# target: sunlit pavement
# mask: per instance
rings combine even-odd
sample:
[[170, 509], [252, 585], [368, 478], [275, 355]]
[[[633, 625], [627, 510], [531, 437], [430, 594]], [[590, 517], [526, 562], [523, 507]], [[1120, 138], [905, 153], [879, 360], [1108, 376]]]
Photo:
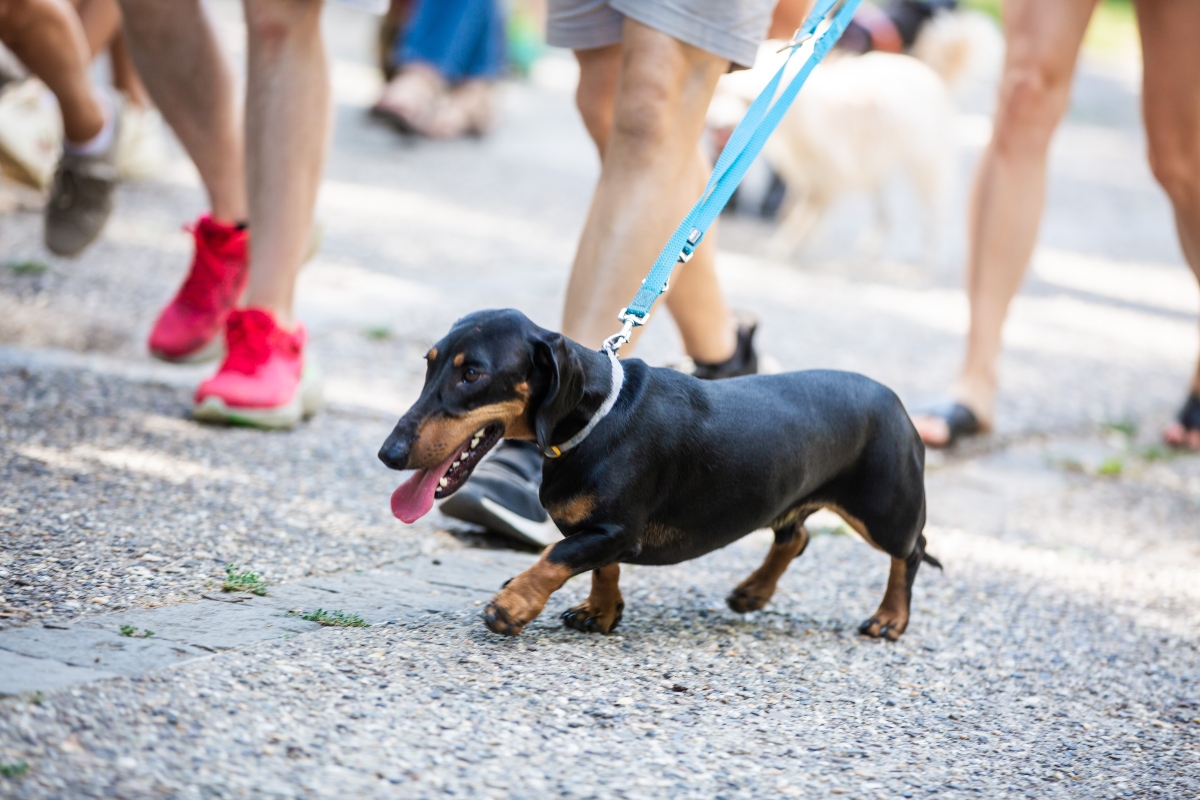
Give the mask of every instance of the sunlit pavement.
[[[586, 637], [561, 629], [555, 616], [586, 591], [573, 581], [518, 641], [497, 640], [477, 620], [474, 594], [417, 617], [376, 602], [363, 575], [394, 574], [398, 593], [417, 559], [466, 559], [475, 545], [497, 545], [432, 520], [407, 529], [387, 513], [394, 480], [373, 454], [421, 384], [424, 351], [458, 316], [481, 307], [514, 306], [553, 328], [597, 164], [572, 105], [572, 60], [553, 53], [528, 82], [506, 85], [502, 125], [481, 142], [409, 142], [365, 117], [379, 84], [370, 62], [371, 18], [336, 6], [327, 9], [338, 126], [320, 204], [321, 249], [301, 276], [298, 304], [329, 386], [330, 410], [290, 435], [201, 427], [185, 420], [191, 389], [212, 368], [156, 365], [142, 348], [153, 314], [180, 281], [190, 242], [179, 226], [205, 209], [193, 170], [179, 157], [160, 181], [123, 186], [105, 238], [75, 262], [51, 258], [40, 247], [40, 216], [30, 211], [0, 217], [3, 262], [44, 261], [47, 271], [0, 271], [0, 626], [40, 631], [39, 642], [77, 624], [108, 632], [95, 648], [157, 647], [116, 633], [119, 616], [144, 628], [215, 601], [227, 563], [262, 573], [280, 597], [311, 605], [311, 585], [340, 580], [326, 607], [364, 614], [373, 628], [314, 631], [307, 621], [224, 640], [215, 613], [206, 659], [2, 701], [0, 766], [28, 762], [24, 776], [0, 779], [0, 793], [32, 796], [280, 794], [639, 797], [890, 796], [1181, 797], [1197, 794], [1197, 671], [1200, 457], [1172, 455], [1156, 444], [1196, 362], [1199, 293], [1178, 252], [1169, 207], [1146, 169], [1133, 75], [1115, 66], [1089, 65], [1055, 147], [1042, 243], [1007, 328], [996, 434], [929, 461], [930, 549], [947, 567], [920, 573], [911, 629], [896, 645], [862, 641], [853, 631], [883, 592], [887, 559], [847, 535], [820, 536], [789, 572], [769, 610], [739, 619], [721, 599], [766, 550], [761, 534], [690, 565], [627, 569], [627, 614], [619, 637]], [[895, 228], [880, 258], [856, 254], [853, 244], [870, 207], [862, 199], [843, 203], [791, 264], [766, 257], [767, 225], [740, 216], [722, 221], [720, 272], [733, 304], [760, 315], [762, 348], [786, 369], [829, 367], [861, 371], [894, 387], [909, 405], [939, 397], [955, 374], [967, 317], [961, 282], [963, 207], [952, 209], [937, 264], [919, 263], [921, 220], [904, 185], [890, 192]], [[681, 355], [665, 313], [649, 329], [638, 355], [662, 365]], [[958, 194], [962, 198], [980, 145], [978, 108], [967, 103]], [[37, 671], [102, 669], [49, 646]], [[4, 640], [0, 633], [0, 675], [35, 672]], [[235, 47], [241, 39], [236, 5], [215, 7]], [[843, 534], [826, 516], [813, 527]]]

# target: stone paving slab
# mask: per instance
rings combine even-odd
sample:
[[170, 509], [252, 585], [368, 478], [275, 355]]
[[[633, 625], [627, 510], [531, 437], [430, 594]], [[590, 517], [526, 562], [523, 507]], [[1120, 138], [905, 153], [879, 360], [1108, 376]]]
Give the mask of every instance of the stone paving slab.
[[80, 683], [117, 677], [117, 673], [69, 665], [53, 659], [36, 658], [0, 649], [0, 696], [56, 690]]
[[[266, 597], [240, 593], [212, 594], [196, 602], [152, 609], [141, 609], [94, 617], [72, 625], [31, 626], [0, 631], [0, 694], [55, 690], [69, 685], [117, 676], [138, 677], [231, 649], [292, 637], [320, 629], [319, 623], [303, 620], [296, 612], [311, 612], [318, 608], [356, 614], [371, 624], [416, 620], [431, 614], [450, 614], [471, 610], [486, 601], [507, 579], [532, 563], [533, 556], [513, 552], [465, 550], [435, 557], [422, 556], [379, 569], [316, 577], [270, 588]], [[121, 634], [122, 625], [137, 629], [132, 637]]]

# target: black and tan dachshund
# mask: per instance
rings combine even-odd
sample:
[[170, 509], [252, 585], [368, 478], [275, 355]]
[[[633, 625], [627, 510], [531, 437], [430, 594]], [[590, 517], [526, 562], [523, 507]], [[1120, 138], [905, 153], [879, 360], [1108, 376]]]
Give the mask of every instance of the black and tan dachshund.
[[923, 560], [940, 567], [925, 551], [924, 447], [899, 400], [888, 388], [857, 374], [823, 370], [707, 381], [632, 359], [622, 362], [538, 327], [517, 310], [481, 311], [463, 318], [428, 353], [426, 379], [420, 398], [400, 420], [378, 454], [391, 469], [418, 471], [392, 495], [393, 513], [411, 523], [461, 486], [486, 452], [504, 437], [535, 440], [545, 455], [540, 499], [565, 538], [547, 549], [536, 564], [507, 583], [484, 611], [486, 625], [497, 633], [515, 635], [541, 613], [550, 595], [574, 575], [592, 570], [592, 589], [586, 602], [562, 614], [568, 627], [608, 633], [620, 622], [624, 606], [618, 584], [620, 563], [668, 565], [702, 556], [761, 528], [773, 528], [776, 538], [763, 564], [729, 594], [728, 605], [739, 613], [763, 608], [791, 560], [803, 552], [810, 538], [803, 522], [817, 509], [829, 507], [892, 560], [887, 588], [878, 610], [859, 629], [869, 636], [897, 639], [908, 625], [912, 583]]

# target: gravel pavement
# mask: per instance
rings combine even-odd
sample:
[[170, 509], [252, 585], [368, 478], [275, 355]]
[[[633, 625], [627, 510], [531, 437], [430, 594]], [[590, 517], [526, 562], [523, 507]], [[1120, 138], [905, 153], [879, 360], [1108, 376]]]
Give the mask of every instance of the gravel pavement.
[[[1129, 70], [1088, 64], [1056, 147], [1042, 247], [1008, 329], [998, 432], [946, 456], [931, 454], [929, 548], [947, 567], [920, 572], [909, 631], [897, 644], [862, 639], [854, 630], [882, 596], [888, 561], [826, 515], [768, 609], [739, 618], [722, 598], [760, 562], [770, 540], [761, 533], [686, 565], [624, 568], [625, 617], [615, 636], [584, 635], [561, 628], [556, 615], [586, 595], [586, 580], [573, 580], [516, 640], [488, 634], [477, 614], [489, 591], [533, 556], [433, 516], [412, 527], [393, 520], [386, 502], [396, 480], [373, 455], [421, 383], [423, 351], [462, 313], [485, 306], [515, 306], [553, 327], [597, 164], [571, 106], [571, 60], [553, 55], [527, 83], [506, 85], [503, 125], [482, 142], [408, 143], [364, 117], [377, 83], [368, 65], [369, 18], [332, 4], [326, 12], [339, 120], [320, 208], [322, 248], [302, 275], [298, 302], [329, 384], [330, 409], [289, 434], [206, 427], [186, 421], [191, 390], [208, 368], [154, 365], [141, 350], [150, 319], [178, 281], [189, 249], [179, 225], [204, 209], [195, 176], [179, 158], [161, 181], [123, 186], [106, 236], [75, 262], [42, 252], [37, 212], [0, 214], [0, 687], [46, 686], [0, 698], [0, 796], [27, 797], [818, 797], [1188, 798], [1200, 795], [1200, 457], [1166, 454], [1154, 441], [1179, 402], [1197, 350], [1197, 292], [1176, 248], [1168, 208], [1146, 170]], [[895, 191], [897, 231], [881, 259], [865, 259], [844, 246], [869, 209], [848, 202], [794, 264], [766, 259], [760, 222], [725, 219], [720, 269], [734, 303], [761, 315], [763, 347], [786, 368], [853, 368], [889, 383], [911, 404], [942, 392], [960, 356], [966, 304], [958, 290], [961, 218], [938, 265], [915, 266], [919, 226], [902, 187]], [[655, 364], [679, 357], [676, 334], [660, 319], [638, 353]], [[228, 563], [258, 573], [270, 587], [265, 597], [220, 592]], [[359, 614], [370, 627], [323, 627], [288, 611]], [[214, 5], [235, 51], [241, 42], [236, 5]], [[964, 185], [978, 148], [964, 147]]]

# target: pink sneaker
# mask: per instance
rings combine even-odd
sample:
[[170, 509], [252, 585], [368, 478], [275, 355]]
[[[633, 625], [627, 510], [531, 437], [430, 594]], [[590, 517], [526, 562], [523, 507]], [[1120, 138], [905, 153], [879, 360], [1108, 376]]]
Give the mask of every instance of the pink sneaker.
[[314, 369], [304, 364], [303, 349], [306, 342], [306, 333], [302, 325], [297, 325], [295, 332], [289, 333], [280, 327], [269, 312], [256, 308], [231, 311], [226, 324], [227, 355], [216, 375], [203, 383], [196, 392], [193, 419], [268, 428], [291, 428], [317, 411], [321, 404], [321, 387]]
[[190, 272], [173, 300], [162, 311], [149, 337], [149, 350], [154, 357], [170, 362], [193, 362], [217, 358], [223, 350], [222, 333], [228, 316], [244, 289], [248, 275], [247, 262], [248, 231], [245, 227], [227, 225], [213, 220], [208, 214], [187, 229], [194, 235], [195, 249]]

